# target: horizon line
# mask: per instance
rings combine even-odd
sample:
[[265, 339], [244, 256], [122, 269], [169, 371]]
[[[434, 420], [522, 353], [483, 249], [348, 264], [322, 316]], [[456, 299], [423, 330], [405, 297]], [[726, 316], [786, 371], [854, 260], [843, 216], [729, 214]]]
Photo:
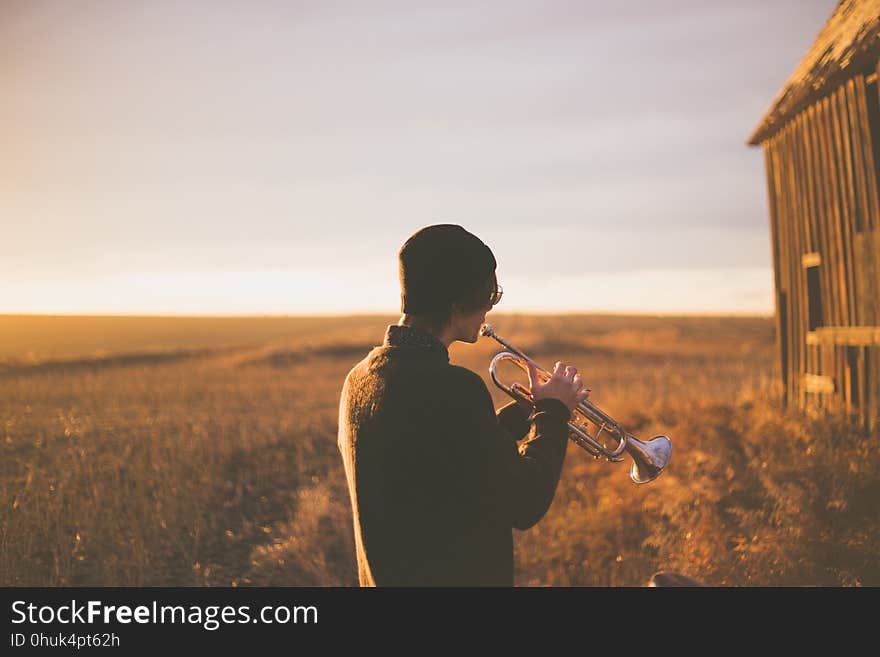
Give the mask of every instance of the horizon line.
[[[213, 313], [66, 313], [31, 313], [0, 312], [0, 319], [13, 317], [72, 318], [118, 318], [193, 319], [289, 319], [371, 317], [401, 316], [403, 312], [368, 311], [349, 312], [291, 313], [249, 313], [235, 314]], [[493, 311], [496, 316], [524, 315], [545, 316], [576, 316], [641, 317], [679, 317], [712, 318], [738, 317], [773, 318], [777, 313], [735, 311], [727, 312], [711, 312], [674, 310], [666, 311], [639, 311], [589, 310], [568, 311], [564, 310], [513, 310], [511, 311]]]

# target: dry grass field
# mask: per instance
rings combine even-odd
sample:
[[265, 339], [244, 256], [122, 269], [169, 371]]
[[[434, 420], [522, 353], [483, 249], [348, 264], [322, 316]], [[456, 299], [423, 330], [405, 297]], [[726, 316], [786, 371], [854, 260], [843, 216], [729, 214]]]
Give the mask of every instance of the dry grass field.
[[[0, 325], [0, 586], [166, 585], [351, 585], [356, 582], [348, 499], [336, 443], [337, 396], [345, 374], [380, 338], [393, 317], [313, 318], [86, 318], [5, 316]], [[490, 315], [496, 330], [542, 363], [569, 359], [587, 374], [593, 401], [643, 440], [664, 432], [674, 440], [673, 462], [656, 482], [638, 488], [628, 480], [628, 463], [607, 464], [570, 445], [558, 492], [548, 515], [531, 531], [516, 534], [517, 581], [522, 585], [643, 585], [657, 569], [676, 570], [716, 585], [880, 585], [880, 440], [841, 417], [806, 417], [779, 407], [771, 319]], [[487, 365], [497, 345], [483, 339], [475, 346], [453, 345], [451, 359], [484, 375], [499, 407], [508, 400], [488, 380]]]

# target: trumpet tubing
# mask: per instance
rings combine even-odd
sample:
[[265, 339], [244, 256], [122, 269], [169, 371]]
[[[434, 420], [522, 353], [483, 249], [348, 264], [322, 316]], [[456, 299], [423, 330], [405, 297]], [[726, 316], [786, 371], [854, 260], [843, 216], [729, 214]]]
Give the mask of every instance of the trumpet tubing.
[[[587, 399], [575, 408], [568, 423], [569, 439], [596, 458], [604, 458], [610, 462], [624, 461], [622, 455], [625, 451], [633, 460], [630, 476], [634, 483], [641, 484], [653, 481], [661, 474], [671, 458], [672, 442], [666, 435], [659, 435], [646, 442], [640, 441], [623, 429], [620, 424]], [[493, 338], [506, 349], [494, 357], [489, 366], [490, 375], [495, 385], [514, 399], [529, 404], [533, 403], [530, 390], [516, 381], [508, 385], [501, 381], [497, 370], [500, 363], [509, 361], [528, 373], [528, 362], [534, 365], [542, 382], [549, 380], [553, 375], [497, 334], [491, 325], [485, 323], [480, 330], [480, 335]], [[602, 437], [606, 436], [613, 443], [610, 447]]]

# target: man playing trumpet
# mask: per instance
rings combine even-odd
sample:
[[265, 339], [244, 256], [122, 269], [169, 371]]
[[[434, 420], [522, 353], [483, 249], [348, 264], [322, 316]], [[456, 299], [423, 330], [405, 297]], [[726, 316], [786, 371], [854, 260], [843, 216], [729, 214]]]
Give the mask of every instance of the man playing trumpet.
[[399, 252], [402, 316], [397, 325], [388, 326], [382, 345], [372, 350], [346, 377], [340, 400], [338, 441], [351, 500], [359, 579], [361, 586], [513, 586], [513, 528], [527, 530], [541, 519], [552, 502], [564, 460], [571, 413], [588, 395], [575, 368], [557, 362], [551, 377], [543, 384], [530, 364], [529, 383], [534, 405], [531, 414], [513, 401], [496, 413], [488, 390], [479, 374], [449, 363], [448, 348], [453, 341], [476, 342], [487, 312], [500, 300], [502, 291], [495, 278], [496, 261], [490, 249], [475, 236], [455, 224], [424, 227], [409, 238]]

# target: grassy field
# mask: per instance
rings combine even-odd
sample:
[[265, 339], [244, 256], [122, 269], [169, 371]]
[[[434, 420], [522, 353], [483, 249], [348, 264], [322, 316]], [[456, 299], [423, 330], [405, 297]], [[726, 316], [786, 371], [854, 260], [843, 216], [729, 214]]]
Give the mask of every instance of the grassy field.
[[[350, 512], [336, 441], [337, 396], [346, 371], [375, 344], [395, 317], [311, 318], [87, 318], [0, 316], [0, 585], [279, 585], [350, 585], [356, 582]], [[556, 498], [547, 516], [531, 531], [515, 534], [519, 585], [643, 585], [655, 570], [673, 569], [717, 585], [880, 585], [880, 440], [841, 417], [809, 418], [779, 407], [771, 319], [490, 315], [496, 330], [543, 363], [568, 359], [586, 373], [592, 400], [643, 440], [662, 432], [674, 439], [673, 463], [655, 483], [637, 488], [628, 479], [628, 465], [596, 461], [571, 444]], [[474, 346], [453, 345], [451, 359], [484, 375], [498, 406], [508, 399], [488, 382], [487, 366], [496, 346], [484, 339]]]

